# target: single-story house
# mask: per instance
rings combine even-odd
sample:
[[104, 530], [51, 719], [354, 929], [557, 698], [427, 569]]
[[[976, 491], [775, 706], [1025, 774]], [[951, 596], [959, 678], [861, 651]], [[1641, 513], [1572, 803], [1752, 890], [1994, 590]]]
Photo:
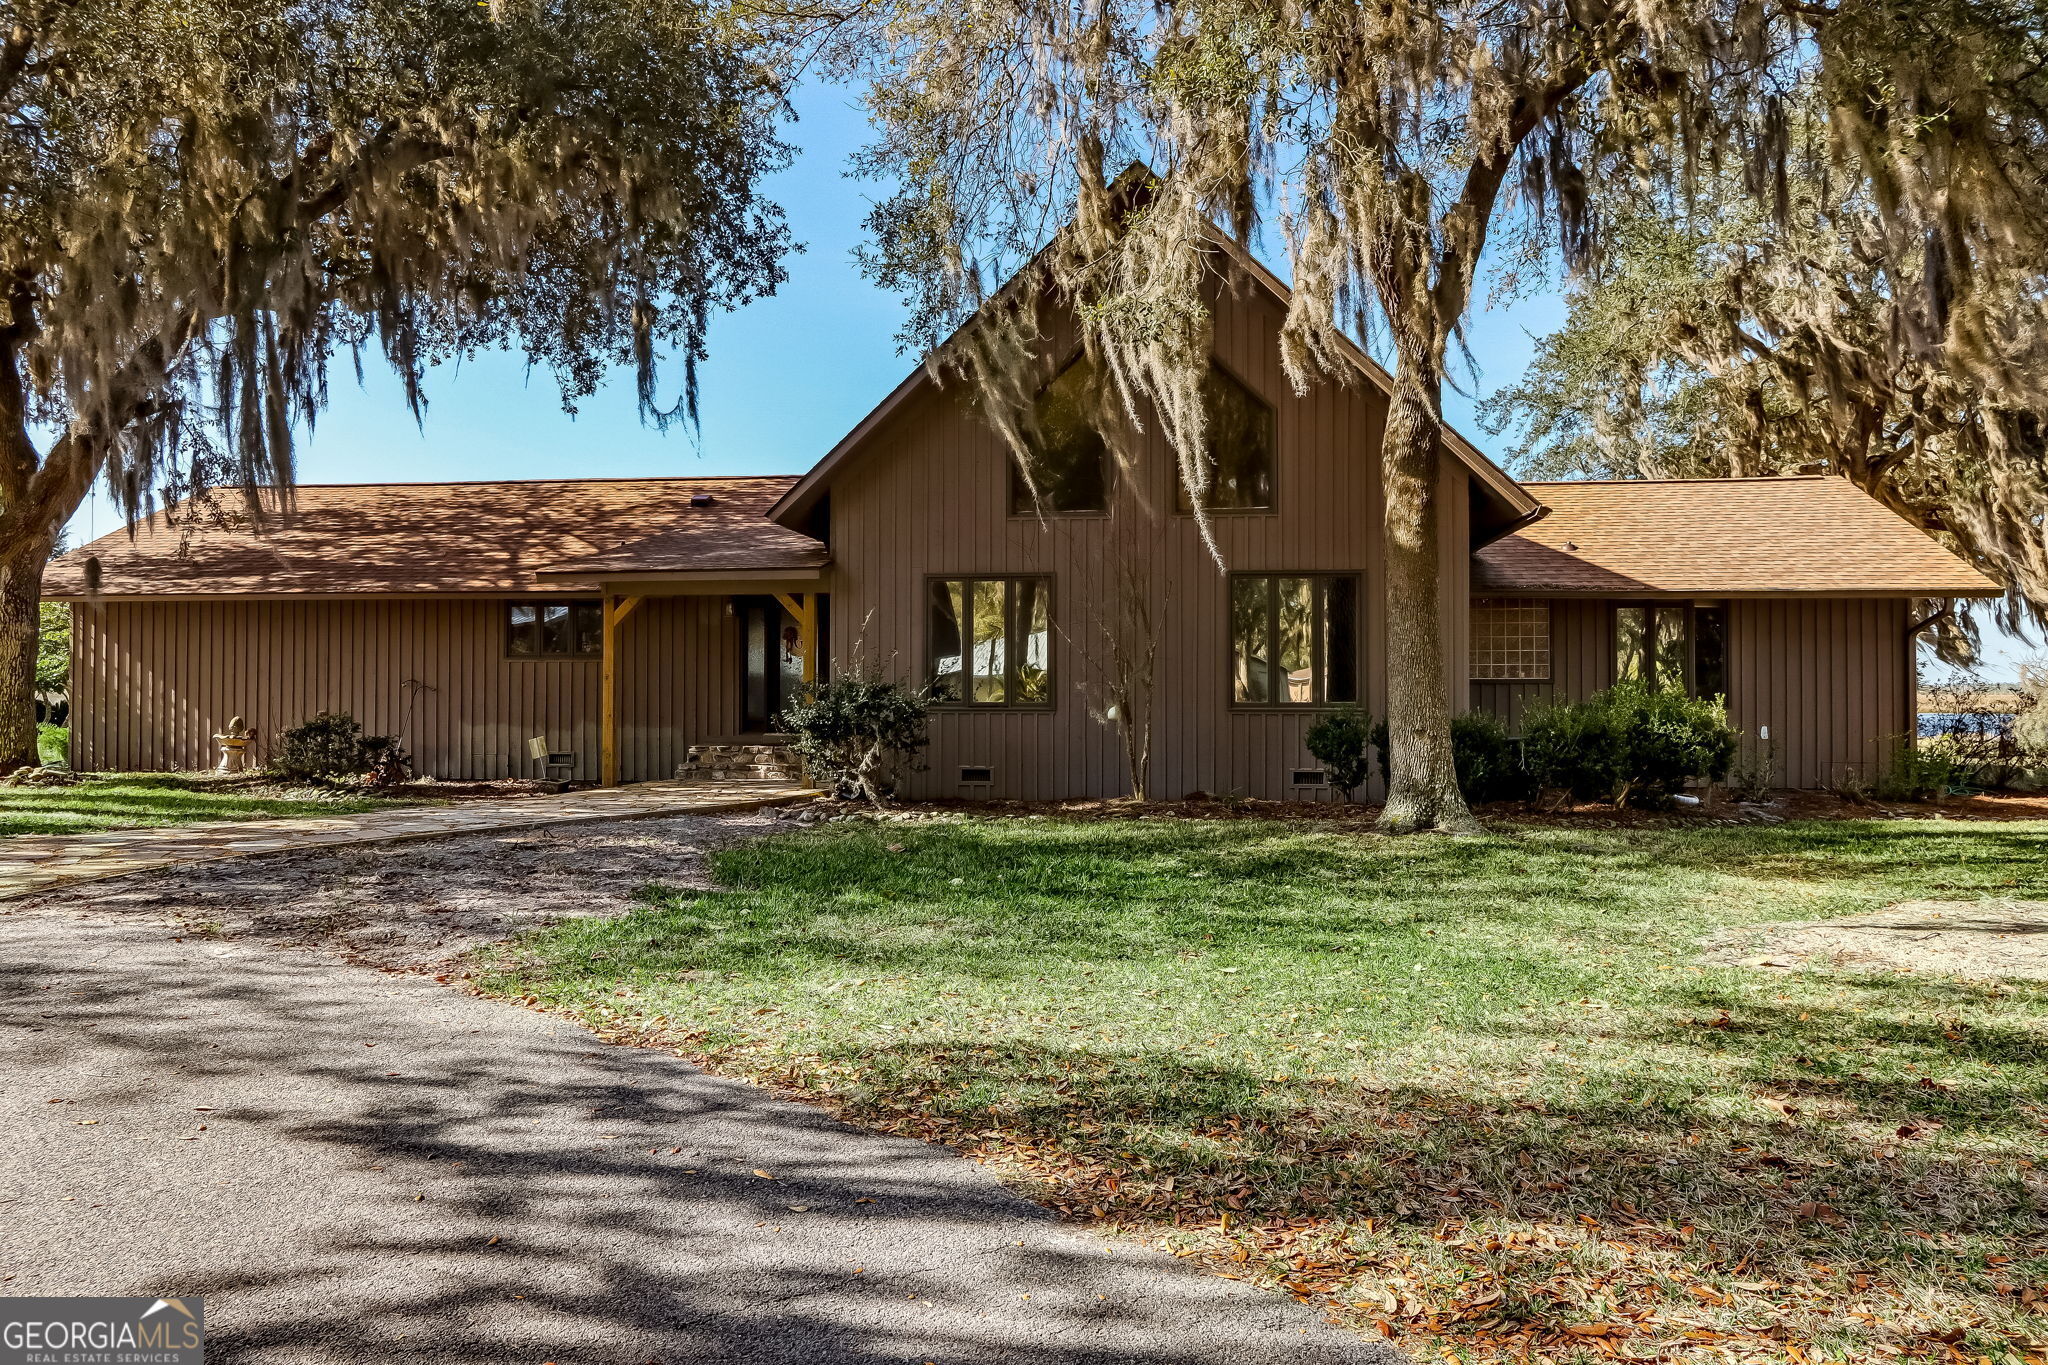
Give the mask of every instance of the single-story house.
[[[69, 553], [50, 568], [45, 591], [74, 608], [73, 760], [93, 770], [206, 767], [216, 733], [239, 714], [265, 738], [322, 710], [351, 712], [372, 731], [400, 734], [422, 772], [446, 779], [547, 775], [609, 781], [670, 777], [695, 749], [770, 734], [783, 701], [816, 669], [870, 669], [934, 689], [932, 742], [908, 795], [1046, 799], [1115, 795], [1127, 790], [1121, 742], [1103, 716], [1112, 674], [1152, 674], [1152, 790], [1308, 798], [1326, 791], [1302, 736], [1320, 710], [1349, 700], [1383, 712], [1386, 674], [1379, 451], [1389, 380], [1362, 351], [1349, 354], [1356, 380], [1294, 393], [1277, 359], [1286, 288], [1248, 256], [1226, 252], [1218, 274], [1209, 416], [1210, 508], [1222, 569], [1203, 542], [1171, 453], [1154, 431], [1120, 470], [1076, 402], [1090, 366], [1054, 344], [1039, 402], [1035, 498], [963, 385], [940, 385], [920, 367], [804, 475], [301, 486], [291, 512], [255, 526], [242, 513], [155, 518]], [[1456, 706], [1491, 709], [1515, 727], [1532, 700], [1583, 696], [1629, 675], [1726, 698], [1732, 721], [1771, 748], [1782, 784], [1820, 787], [1874, 766], [1915, 724], [1915, 600], [1997, 595], [1999, 587], [1848, 482], [1825, 478], [1520, 484], [1454, 433], [1443, 444], [1437, 493], [1448, 694]]]

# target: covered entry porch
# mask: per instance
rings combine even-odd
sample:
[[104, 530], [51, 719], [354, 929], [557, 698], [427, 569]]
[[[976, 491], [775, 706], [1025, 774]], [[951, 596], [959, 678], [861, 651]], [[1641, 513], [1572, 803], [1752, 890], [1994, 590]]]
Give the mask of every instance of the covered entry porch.
[[[599, 701], [600, 782], [605, 786], [619, 785], [625, 773], [623, 732], [634, 724], [634, 690], [652, 664], [664, 664], [671, 688], [703, 692], [687, 710], [697, 719], [689, 746], [759, 742], [784, 704], [820, 674], [828, 608], [821, 568], [756, 573], [678, 574], [671, 572], [607, 576], [598, 583], [602, 608]], [[690, 608], [681, 620], [718, 621], [716, 631], [663, 627], [661, 603]], [[660, 709], [671, 716], [679, 711], [673, 699]]]

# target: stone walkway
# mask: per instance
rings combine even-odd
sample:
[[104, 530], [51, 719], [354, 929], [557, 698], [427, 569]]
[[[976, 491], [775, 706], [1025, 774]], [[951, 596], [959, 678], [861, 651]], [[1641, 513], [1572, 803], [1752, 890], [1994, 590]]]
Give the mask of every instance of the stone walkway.
[[655, 782], [545, 796], [463, 802], [447, 806], [403, 807], [359, 814], [244, 821], [224, 821], [64, 835], [34, 835], [0, 839], [0, 900], [14, 899], [50, 889], [159, 868], [240, 857], [504, 830], [656, 816], [725, 812], [793, 802], [821, 795], [817, 790], [788, 782], [734, 780], [711, 782]]

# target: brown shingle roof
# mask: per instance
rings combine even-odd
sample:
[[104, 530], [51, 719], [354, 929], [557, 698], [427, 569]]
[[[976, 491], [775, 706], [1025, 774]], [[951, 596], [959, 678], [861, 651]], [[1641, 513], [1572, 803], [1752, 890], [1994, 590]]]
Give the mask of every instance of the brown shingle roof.
[[1474, 592], [1598, 594], [1884, 594], [1943, 596], [1997, 595], [1999, 587], [1907, 521], [1842, 478], [1815, 476], [1746, 479], [1532, 483], [1524, 486], [1551, 510], [1546, 517], [1477, 551], [1473, 569]]
[[[131, 539], [123, 529], [55, 560], [44, 579], [46, 597], [83, 596], [87, 557], [100, 559], [102, 592], [111, 596], [169, 596], [225, 594], [516, 593], [563, 589], [534, 575], [579, 560], [611, 561], [623, 547], [652, 540], [662, 546], [666, 566], [734, 570], [809, 567], [823, 562], [826, 550], [816, 540], [766, 520], [765, 511], [796, 481], [791, 476], [768, 476], [303, 486], [297, 490], [295, 510], [258, 533], [247, 524], [236, 493], [219, 498], [232, 524], [188, 529], [155, 517]], [[709, 506], [690, 506], [695, 494], [709, 494]]]

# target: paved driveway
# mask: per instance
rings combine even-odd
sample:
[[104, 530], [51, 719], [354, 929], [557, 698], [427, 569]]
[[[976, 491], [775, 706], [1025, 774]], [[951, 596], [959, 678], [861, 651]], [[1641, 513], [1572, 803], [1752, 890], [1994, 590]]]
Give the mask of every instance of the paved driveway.
[[214, 1362], [615, 1362], [968, 1363], [1247, 1362], [1300, 1365], [1396, 1361], [1385, 1347], [1335, 1332], [1303, 1305], [1196, 1272], [1165, 1257], [1067, 1230], [1006, 1192], [978, 1166], [922, 1144], [869, 1135], [652, 1051], [608, 1047], [575, 1027], [431, 983], [246, 940], [173, 939], [174, 928], [83, 911], [73, 903], [0, 915], [0, 1294], [205, 1294]]

